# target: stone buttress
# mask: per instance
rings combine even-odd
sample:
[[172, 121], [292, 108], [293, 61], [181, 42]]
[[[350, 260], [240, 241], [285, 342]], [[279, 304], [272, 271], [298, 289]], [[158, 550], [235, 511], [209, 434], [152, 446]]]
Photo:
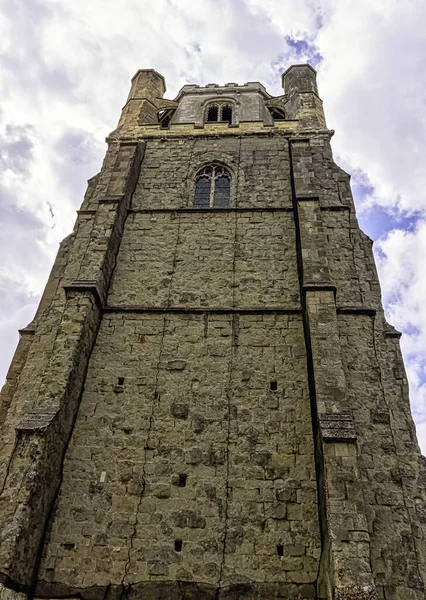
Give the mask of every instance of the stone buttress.
[[[425, 600], [425, 470], [409, 407], [407, 382], [399, 348], [399, 334], [385, 321], [370, 240], [358, 227], [347, 173], [335, 165], [314, 71], [308, 64], [290, 67], [283, 75], [284, 96], [272, 97], [260, 83], [185, 85], [174, 100], [165, 100], [165, 79], [154, 70], [138, 70], [117, 128], [110, 136], [102, 171], [91, 179], [73, 231], [61, 246], [34, 321], [21, 331], [20, 341], [0, 397], [0, 598], [163, 599], [210, 599]], [[199, 173], [226, 169], [230, 194], [223, 206], [193, 206]]]

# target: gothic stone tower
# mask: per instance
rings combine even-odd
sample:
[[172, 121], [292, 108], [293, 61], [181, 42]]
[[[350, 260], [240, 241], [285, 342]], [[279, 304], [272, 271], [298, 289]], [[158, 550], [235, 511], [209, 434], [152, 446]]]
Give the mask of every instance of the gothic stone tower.
[[135, 77], [117, 129], [108, 138], [108, 150], [101, 172], [91, 180], [72, 234], [63, 242], [34, 321], [24, 329], [1, 397], [0, 564], [2, 597], [9, 600], [77, 597], [88, 600], [264, 599], [425, 600], [425, 470], [415, 436], [397, 333], [384, 319], [370, 239], [358, 228], [347, 174], [334, 164], [314, 70], [308, 64], [290, 67], [283, 75], [284, 96], [271, 97], [260, 83], [184, 86], [175, 101], [163, 99], [165, 80], [154, 70], [140, 70]]

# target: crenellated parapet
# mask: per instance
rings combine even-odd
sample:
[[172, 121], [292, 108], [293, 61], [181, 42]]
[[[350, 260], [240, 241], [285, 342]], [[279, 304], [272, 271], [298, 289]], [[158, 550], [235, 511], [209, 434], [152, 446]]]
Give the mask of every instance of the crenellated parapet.
[[[174, 100], [164, 99], [165, 87], [164, 78], [154, 70], [139, 70], [132, 80], [132, 86], [117, 129], [114, 134], [126, 134], [141, 135], [145, 126], [159, 125], [165, 130], [176, 125], [192, 125], [198, 129], [216, 123], [235, 128], [248, 124], [262, 124], [266, 127], [282, 126], [282, 122], [295, 121], [297, 129], [326, 128], [324, 115], [316, 84], [316, 71], [309, 65], [297, 65], [289, 68], [283, 75], [284, 96], [272, 97], [260, 82], [249, 82], [244, 84], [228, 83], [222, 86], [211, 82], [205, 86], [193, 85], [184, 85]], [[211, 108], [217, 111], [218, 118], [213, 120], [208, 116]], [[228, 117], [223, 118], [223, 107], [229, 110]]]

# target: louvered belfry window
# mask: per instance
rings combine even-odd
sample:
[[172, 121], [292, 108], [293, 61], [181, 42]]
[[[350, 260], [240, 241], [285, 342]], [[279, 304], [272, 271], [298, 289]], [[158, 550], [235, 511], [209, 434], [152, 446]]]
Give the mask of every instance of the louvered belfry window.
[[219, 119], [219, 108], [217, 105], [213, 105], [208, 108], [207, 115], [207, 121], [210, 122], [217, 122]]
[[210, 123], [215, 122], [227, 122], [232, 125], [233, 119], [233, 109], [231, 104], [223, 102], [218, 102], [220, 103], [215, 103], [207, 107], [206, 122]]
[[223, 208], [230, 206], [230, 183], [231, 179], [229, 171], [221, 165], [210, 165], [199, 171], [196, 177], [194, 206], [198, 208]]

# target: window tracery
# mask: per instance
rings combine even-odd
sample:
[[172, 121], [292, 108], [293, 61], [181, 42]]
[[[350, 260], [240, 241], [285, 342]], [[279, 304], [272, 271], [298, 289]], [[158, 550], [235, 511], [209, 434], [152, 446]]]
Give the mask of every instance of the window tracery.
[[194, 206], [198, 208], [224, 208], [230, 206], [230, 192], [231, 176], [228, 170], [224, 167], [217, 164], [213, 164], [205, 167], [197, 173], [195, 181], [195, 189]]
[[227, 122], [231, 124], [233, 120], [233, 106], [228, 102], [218, 102], [211, 104], [207, 107], [206, 122]]

